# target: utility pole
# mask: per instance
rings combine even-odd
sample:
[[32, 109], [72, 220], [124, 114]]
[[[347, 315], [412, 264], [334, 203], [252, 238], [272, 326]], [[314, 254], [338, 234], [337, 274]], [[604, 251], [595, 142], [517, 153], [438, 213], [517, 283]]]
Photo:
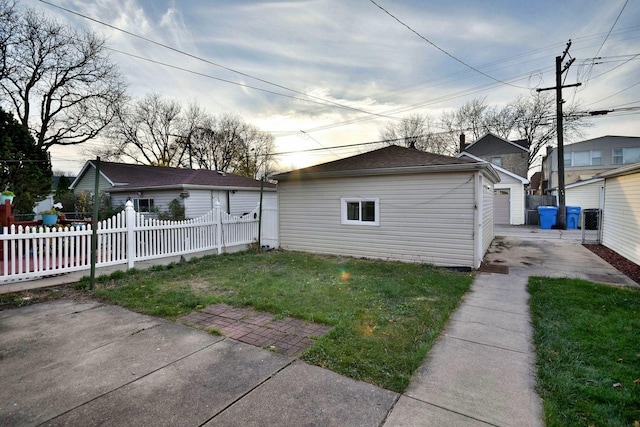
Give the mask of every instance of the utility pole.
[[556, 86], [547, 88], [542, 88], [535, 90], [538, 92], [552, 90], [556, 90], [557, 118], [557, 139], [558, 179], [558, 209], [556, 225], [559, 229], [566, 229], [566, 211], [565, 188], [564, 163], [563, 121], [563, 115], [562, 106], [564, 102], [562, 95], [562, 88], [575, 87], [582, 85], [578, 83], [567, 85], [562, 85], [562, 74], [566, 72], [575, 60], [575, 58], [571, 58], [563, 67], [562, 62], [567, 55], [572, 42], [569, 40], [562, 56], [556, 56]]

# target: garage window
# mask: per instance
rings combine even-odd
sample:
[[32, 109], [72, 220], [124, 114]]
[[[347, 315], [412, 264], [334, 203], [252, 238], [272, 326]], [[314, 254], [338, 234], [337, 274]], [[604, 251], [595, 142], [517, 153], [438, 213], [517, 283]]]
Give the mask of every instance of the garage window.
[[364, 225], [379, 225], [379, 198], [366, 198], [348, 197], [346, 198], [341, 198], [341, 224]]

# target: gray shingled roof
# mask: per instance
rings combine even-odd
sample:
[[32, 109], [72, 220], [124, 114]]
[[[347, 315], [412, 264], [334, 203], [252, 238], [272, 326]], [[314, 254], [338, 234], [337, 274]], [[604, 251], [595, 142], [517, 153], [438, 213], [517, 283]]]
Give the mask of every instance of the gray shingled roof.
[[334, 161], [318, 165], [292, 171], [274, 176], [275, 179], [283, 179], [290, 175], [303, 175], [320, 173], [339, 172], [360, 171], [382, 169], [391, 169], [407, 167], [434, 166], [478, 163], [470, 158], [458, 158], [426, 152], [415, 149], [392, 145], [380, 149]]
[[[101, 173], [114, 183], [118, 189], [133, 188], [139, 188], [164, 187], [186, 185], [196, 185], [217, 187], [260, 188], [260, 181], [229, 173], [199, 169], [198, 170], [166, 167], [106, 162], [102, 161], [100, 165]], [[275, 188], [274, 184], [265, 182], [265, 187]]]

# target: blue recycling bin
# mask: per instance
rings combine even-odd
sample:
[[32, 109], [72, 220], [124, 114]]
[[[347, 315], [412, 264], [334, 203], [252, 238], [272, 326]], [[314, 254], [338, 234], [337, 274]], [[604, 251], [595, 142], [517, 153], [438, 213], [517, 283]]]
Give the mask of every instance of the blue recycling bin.
[[576, 206], [566, 206], [566, 229], [577, 229], [578, 227], [581, 208]]
[[538, 206], [538, 210], [540, 222], [540, 227], [543, 229], [550, 229], [556, 225], [558, 207], [554, 206]]

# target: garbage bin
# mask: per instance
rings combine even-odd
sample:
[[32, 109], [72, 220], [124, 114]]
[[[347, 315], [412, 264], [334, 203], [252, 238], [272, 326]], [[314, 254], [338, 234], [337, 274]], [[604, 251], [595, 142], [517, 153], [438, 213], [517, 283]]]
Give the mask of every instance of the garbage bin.
[[540, 227], [543, 229], [550, 229], [556, 225], [558, 207], [554, 206], [538, 206], [538, 210], [540, 221]]
[[599, 223], [600, 209], [585, 209], [583, 213], [584, 217], [584, 229], [589, 230], [599, 230]]
[[577, 229], [578, 227], [581, 208], [576, 206], [566, 206], [566, 229]]

